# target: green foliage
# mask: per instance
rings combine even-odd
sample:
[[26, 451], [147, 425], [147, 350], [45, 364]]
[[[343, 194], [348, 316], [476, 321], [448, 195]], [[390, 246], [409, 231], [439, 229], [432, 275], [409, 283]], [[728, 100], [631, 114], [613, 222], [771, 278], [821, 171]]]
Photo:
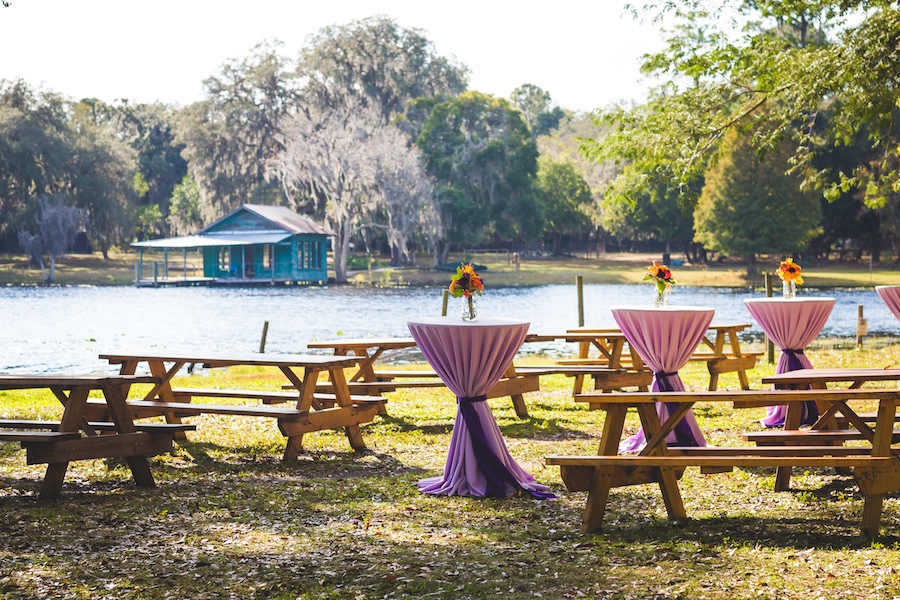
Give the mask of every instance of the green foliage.
[[706, 183], [694, 214], [696, 239], [711, 250], [720, 251], [728, 255], [748, 257], [751, 265], [754, 255], [761, 253], [791, 254], [799, 251], [817, 233], [820, 219], [819, 201], [813, 194], [799, 190], [798, 177], [786, 173], [788, 152], [787, 148], [781, 147], [761, 157], [754, 152], [749, 136], [732, 132], [726, 140], [714, 165], [706, 175]]
[[[641, 10], [677, 22], [664, 51], [646, 58], [644, 71], [669, 79], [649, 103], [633, 108], [616, 108], [598, 115], [599, 122], [613, 125], [617, 129], [605, 139], [586, 140], [584, 153], [597, 160], [614, 160], [633, 165], [643, 178], [618, 177], [610, 187], [619, 197], [629, 197], [661, 185], [677, 190], [681, 203], [691, 205], [699, 198], [697, 185], [727, 130], [753, 130], [753, 147], [761, 153], [776, 147], [785, 139], [796, 140], [790, 160], [793, 170], [802, 176], [797, 182], [807, 188], [839, 185], [857, 187], [871, 205], [897, 201], [898, 159], [897, 152], [898, 119], [896, 82], [900, 75], [900, 8], [888, 0], [792, 1], [780, 2], [736, 0], [711, 6], [697, 0], [652, 3]], [[861, 130], [867, 131], [871, 157], [845, 166], [845, 177], [811, 168], [815, 156], [836, 144], [845, 143]], [[737, 15], [745, 26], [744, 33], [722, 31], [722, 14]], [[820, 118], [830, 108], [828, 122]]]
[[194, 180], [187, 175], [173, 190], [170, 202], [169, 223], [172, 230], [181, 235], [190, 233], [202, 224], [202, 217], [200, 207], [201, 200], [199, 188]]
[[591, 229], [591, 222], [588, 212], [592, 199], [590, 189], [585, 181], [578, 173], [572, 164], [565, 162], [557, 162], [547, 159], [540, 160], [536, 183], [536, 188], [542, 201], [543, 215], [545, 221], [544, 232], [553, 240], [553, 254], [558, 253], [562, 236], [588, 233]]
[[461, 244], [476, 244], [494, 233], [507, 240], [525, 232], [533, 226], [523, 208], [534, 209], [532, 184], [537, 168], [537, 148], [521, 115], [507, 101], [476, 92], [467, 92], [454, 99], [436, 104], [425, 122], [416, 143], [425, 155], [429, 171], [436, 179], [436, 190], [443, 222], [446, 228], [445, 240]]
[[132, 179], [132, 187], [135, 192], [139, 198], [142, 198], [148, 194], [150, 189], [149, 185], [144, 178], [142, 173], [136, 172]]
[[382, 15], [354, 21], [346, 25], [324, 28], [311, 38], [301, 54], [298, 69], [305, 81], [304, 94], [306, 101], [323, 109], [336, 109], [358, 104], [373, 109], [386, 124], [396, 114], [402, 113], [410, 100], [421, 97], [455, 96], [466, 88], [467, 69], [436, 53], [432, 42], [426, 38], [421, 30], [402, 28], [393, 20]]
[[226, 62], [219, 76], [205, 79], [206, 99], [183, 109], [179, 116], [176, 141], [185, 147], [183, 153], [189, 163], [190, 174], [200, 188], [205, 211], [210, 219], [235, 209], [243, 203], [274, 204], [283, 202], [284, 195], [277, 181], [266, 178], [266, 163], [284, 149], [280, 137], [283, 120], [295, 110], [298, 99], [296, 76], [285, 57], [279, 55], [278, 44], [263, 43], [256, 46], [247, 58]]
[[565, 113], [557, 106], [551, 106], [551, 97], [550, 93], [535, 85], [526, 83], [514, 90], [510, 97], [511, 101], [522, 113], [532, 132], [534, 138], [543, 135], [547, 135], [551, 130], [555, 129], [565, 117]]

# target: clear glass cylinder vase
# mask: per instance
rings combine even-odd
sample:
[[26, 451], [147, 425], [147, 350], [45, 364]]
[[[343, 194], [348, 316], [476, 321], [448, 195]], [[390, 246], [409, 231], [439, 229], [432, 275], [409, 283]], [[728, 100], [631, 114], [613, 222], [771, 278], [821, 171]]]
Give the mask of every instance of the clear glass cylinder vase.
[[477, 303], [473, 294], [467, 297], [463, 297], [462, 306], [462, 317], [463, 321], [475, 321], [477, 314]]
[[661, 308], [667, 305], [669, 290], [668, 286], [663, 288], [656, 288], [655, 296], [654, 301], [654, 306], [657, 308]]
[[796, 293], [796, 283], [792, 280], [784, 280], [783, 283], [783, 298], [788, 299], [794, 298]]

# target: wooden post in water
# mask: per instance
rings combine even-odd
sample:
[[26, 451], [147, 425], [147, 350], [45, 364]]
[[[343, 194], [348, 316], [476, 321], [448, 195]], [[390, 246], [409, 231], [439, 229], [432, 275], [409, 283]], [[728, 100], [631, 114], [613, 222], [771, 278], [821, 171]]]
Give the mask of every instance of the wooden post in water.
[[[766, 295], [767, 299], [773, 297], [773, 284], [772, 279], [773, 275], [770, 273], [764, 273]], [[769, 364], [774, 364], [775, 361], [774, 356], [774, 343], [766, 336], [766, 345], [767, 359]]]
[[442, 305], [441, 316], [447, 316], [448, 305], [449, 297], [449, 290], [444, 289], [442, 293]]
[[265, 347], [269, 322], [266, 320], [264, 323], [260, 342], [259, 353], [265, 353]]
[[583, 285], [583, 275], [576, 275], [577, 300], [578, 326], [583, 327], [585, 323], [584, 318], [584, 308]]

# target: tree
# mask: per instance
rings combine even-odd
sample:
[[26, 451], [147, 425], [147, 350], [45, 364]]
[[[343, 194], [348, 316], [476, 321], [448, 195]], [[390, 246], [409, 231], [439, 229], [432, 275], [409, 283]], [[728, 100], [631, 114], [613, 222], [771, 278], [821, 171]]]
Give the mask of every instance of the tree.
[[467, 69], [436, 53], [432, 44], [418, 29], [405, 29], [389, 18], [381, 16], [354, 21], [346, 25], [324, 28], [315, 35], [301, 53], [298, 72], [305, 81], [304, 96], [308, 102], [323, 109], [338, 109], [357, 105], [371, 109], [385, 125], [395, 115], [402, 112], [409, 101], [419, 97], [455, 96], [466, 88]]
[[200, 188], [205, 216], [208, 221], [245, 203], [278, 204], [285, 200], [278, 185], [265, 176], [266, 163], [284, 149], [281, 139], [282, 125], [296, 110], [299, 98], [296, 77], [285, 58], [278, 53], [278, 43], [256, 45], [248, 58], [226, 62], [220, 76], [204, 80], [207, 98], [182, 110], [176, 127], [176, 142], [185, 146], [183, 154], [188, 161], [190, 175]]
[[450, 244], [476, 244], [494, 234], [504, 239], [538, 236], [544, 224], [535, 218], [533, 183], [537, 168], [537, 148], [520, 113], [505, 100], [474, 92], [466, 92], [454, 99], [436, 104], [425, 122], [416, 142], [426, 158], [429, 173], [435, 177], [437, 202], [444, 227], [443, 246], [439, 257], [446, 262]]
[[[39, 215], [36, 222], [38, 233], [32, 234], [23, 229], [19, 229], [19, 241], [22, 248], [29, 256], [31, 262], [40, 267], [43, 283], [49, 284], [54, 282], [56, 261], [58, 257], [65, 254], [74, 243], [75, 234], [86, 227], [86, 211], [72, 206], [67, 206], [47, 196], [41, 196], [38, 200]], [[50, 261], [49, 272], [45, 267], [44, 254], [48, 256]]]
[[352, 236], [372, 220], [377, 207], [377, 200], [370, 191], [374, 168], [367, 151], [377, 117], [362, 109], [345, 111], [329, 110], [322, 113], [309, 112], [298, 116], [288, 125], [284, 139], [285, 149], [269, 164], [289, 195], [300, 195], [314, 199], [324, 208], [326, 223], [336, 235], [333, 247], [335, 278], [338, 283], [347, 282], [347, 262]]
[[78, 103], [74, 106], [71, 125], [73, 141], [72, 146], [73, 155], [67, 177], [65, 193], [70, 203], [85, 210], [91, 225], [90, 235], [98, 244], [105, 260], [109, 260], [109, 249], [118, 242], [131, 236], [132, 212], [136, 196], [134, 185], [136, 168], [134, 151], [118, 136], [109, 122], [97, 121], [89, 103]]
[[181, 182], [173, 188], [172, 196], [169, 202], [170, 209], [168, 219], [170, 229], [177, 235], [184, 235], [190, 233], [202, 224], [202, 217], [200, 211], [200, 192], [198, 186], [189, 176], [185, 176]]
[[157, 211], [146, 209], [145, 214], [159, 214], [159, 221], [151, 225], [160, 236], [168, 235], [169, 202], [172, 197], [174, 188], [183, 180], [187, 172], [187, 163], [181, 152], [186, 148], [175, 140], [174, 124], [177, 112], [163, 104], [140, 104], [134, 105], [123, 100], [118, 103], [108, 107], [109, 118], [116, 130], [136, 153], [136, 166], [142, 185], [138, 195], [140, 205], [157, 207]]
[[709, 249], [747, 258], [747, 276], [755, 275], [755, 258], [757, 254], [796, 254], [819, 230], [820, 213], [818, 200], [813, 194], [799, 190], [799, 176], [786, 173], [791, 149], [783, 145], [761, 157], [755, 152], [749, 135], [733, 131], [728, 136], [714, 164], [706, 175], [706, 182], [694, 214], [696, 239]]
[[535, 85], [526, 83], [514, 90], [510, 96], [511, 101], [522, 113], [532, 132], [533, 137], [545, 135], [557, 127], [566, 116], [563, 110], [557, 106], [551, 106], [552, 99], [550, 93]]
[[34, 91], [22, 80], [12, 81], [0, 80], [0, 236], [29, 223], [38, 209], [33, 200], [38, 196], [58, 193], [63, 189], [67, 169], [72, 157], [66, 100], [55, 93]]
[[367, 147], [374, 165], [373, 180], [369, 189], [378, 199], [387, 219], [387, 224], [382, 226], [386, 231], [388, 244], [391, 250], [391, 264], [396, 267], [412, 261], [411, 250], [411, 240], [420, 232], [429, 243], [434, 242], [434, 232], [440, 228], [440, 218], [434, 203], [434, 187], [432, 179], [425, 170], [424, 158], [417, 147], [410, 145], [408, 138], [397, 127], [390, 126], [377, 129]]
[[[635, 186], [644, 186], [643, 192], [660, 184], [677, 190], [682, 204], [691, 205], [697, 201], [698, 182], [727, 132], [737, 128], [754, 130], [753, 147], [762, 153], [777, 147], [785, 139], [794, 140], [790, 167], [799, 174], [798, 185], [828, 189], [852, 187], [861, 191], [868, 204], [875, 206], [894, 200], [899, 192], [898, 173], [900, 158], [894, 150], [898, 140], [896, 86], [885, 83], [900, 80], [900, 8], [888, 0], [786, 0], [781, 2], [733, 0], [713, 6], [700, 0], [678, 0], [651, 3], [645, 10], [656, 11], [656, 18], [674, 18], [679, 22], [664, 51], [646, 58], [644, 72], [669, 78], [647, 104], [631, 108], [620, 107], [601, 114], [601, 120], [617, 128], [612, 135], [585, 143], [585, 153], [597, 160], [610, 159], [633, 165], [645, 178], [617, 178], [612, 185], [623, 198], [635, 194]], [[811, 167], [813, 157], [827, 148], [850, 141], [855, 132], [866, 129], [873, 159], [853, 166], [851, 173], [823, 173]], [[738, 14], [745, 22], [748, 32], [740, 36], [722, 30], [721, 14]], [[825, 108], [832, 109], [830, 121], [822, 123]], [[846, 19], [851, 15], [857, 18], [852, 24]]]
[[559, 254], [563, 236], [590, 233], [591, 223], [588, 213], [592, 198], [589, 186], [571, 164], [555, 162], [548, 159], [541, 159], [539, 163], [536, 185], [542, 199], [545, 223], [544, 234], [552, 238], [552, 254]]

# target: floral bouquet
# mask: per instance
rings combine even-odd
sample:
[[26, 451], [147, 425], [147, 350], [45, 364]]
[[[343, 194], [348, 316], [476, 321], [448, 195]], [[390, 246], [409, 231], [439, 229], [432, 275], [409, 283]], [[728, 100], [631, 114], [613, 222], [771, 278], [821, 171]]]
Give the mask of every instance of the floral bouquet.
[[783, 282], [793, 282], [797, 285], [803, 285], [802, 270], [799, 264], [794, 263], [792, 257], [789, 257], [780, 263], [777, 273]]
[[654, 261], [652, 265], [648, 269], [643, 281], [653, 281], [657, 287], [658, 294], [662, 295], [666, 289], [677, 284], [671, 272], [666, 265], [660, 265]]
[[474, 295], [482, 295], [484, 288], [483, 278], [475, 272], [472, 264], [468, 263], [459, 265], [455, 274], [451, 276], [451, 282], [449, 288], [449, 292], [454, 298], [464, 297], [466, 301], [463, 306], [463, 320], [474, 320], [476, 315]]
[[777, 272], [783, 283], [783, 294], [785, 298], [793, 298], [795, 291], [795, 286], [803, 284], [802, 270], [799, 264], [794, 263], [792, 257], [789, 257], [780, 263]]

